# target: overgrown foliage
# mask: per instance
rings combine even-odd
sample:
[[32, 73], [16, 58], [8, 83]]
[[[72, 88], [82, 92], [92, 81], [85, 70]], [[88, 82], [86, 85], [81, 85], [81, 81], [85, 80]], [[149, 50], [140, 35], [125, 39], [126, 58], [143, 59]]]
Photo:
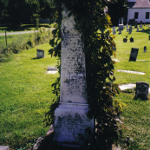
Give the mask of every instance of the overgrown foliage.
[[[53, 47], [57, 45], [55, 48], [50, 50], [50, 53], [55, 55], [61, 57], [60, 41], [61, 37], [60, 27], [61, 27], [61, 15], [62, 7], [61, 9], [62, 2], [66, 6], [70, 13], [69, 13], [68, 17], [72, 15], [74, 16], [76, 24], [76, 28], [82, 35], [82, 40], [84, 44], [84, 50], [86, 57], [86, 65], [87, 87], [88, 101], [90, 108], [90, 112], [89, 110], [88, 115], [92, 119], [93, 115], [96, 122], [95, 127], [96, 131], [93, 136], [93, 140], [89, 141], [90, 145], [104, 150], [109, 150], [113, 142], [117, 143], [119, 135], [119, 127], [117, 121], [121, 112], [122, 112], [121, 106], [117, 100], [116, 101], [114, 97], [119, 91], [116, 84], [112, 83], [115, 81], [114, 72], [114, 63], [111, 58], [114, 53], [113, 48], [115, 44], [113, 40], [113, 35], [111, 35], [111, 30], [109, 26], [111, 24], [110, 19], [108, 15], [104, 13], [104, 9], [106, 5], [106, 1], [96, 0], [82, 0], [84, 1], [76, 0], [77, 1], [72, 0], [68, 1], [69, 0], [55, 0], [56, 11], [54, 12], [55, 17], [58, 16], [57, 19], [58, 26], [53, 32], [53, 39], [49, 41]], [[54, 121], [48, 116], [53, 116], [54, 109], [51, 110], [46, 115], [46, 122], [48, 126]], [[54, 89], [54, 93], [57, 93], [59, 98], [59, 91], [58, 93], [59, 87], [58, 89], [55, 83]], [[57, 82], [58, 87], [61, 82]], [[55, 103], [54, 107], [57, 106]], [[50, 109], [53, 107], [51, 105]]]

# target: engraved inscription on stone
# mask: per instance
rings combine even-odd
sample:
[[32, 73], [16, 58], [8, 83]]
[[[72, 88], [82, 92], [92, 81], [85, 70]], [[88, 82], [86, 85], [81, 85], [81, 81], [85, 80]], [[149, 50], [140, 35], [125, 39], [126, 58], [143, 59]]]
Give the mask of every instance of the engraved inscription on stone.
[[61, 86], [60, 101], [70, 102], [87, 103], [86, 84], [86, 78], [85, 59], [85, 55], [83, 52], [84, 45], [83, 44], [81, 39], [81, 35], [75, 28], [75, 24], [73, 16], [72, 15], [69, 19], [67, 16], [67, 12], [64, 7], [63, 16], [64, 16], [62, 20], [62, 33], [61, 52], [62, 53], [61, 60]]

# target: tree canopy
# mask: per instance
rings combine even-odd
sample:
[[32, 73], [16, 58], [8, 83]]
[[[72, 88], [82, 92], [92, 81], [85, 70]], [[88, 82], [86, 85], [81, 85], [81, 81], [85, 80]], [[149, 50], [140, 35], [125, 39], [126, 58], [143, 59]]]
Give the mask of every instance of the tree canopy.
[[13, 25], [18, 25], [18, 26], [22, 23], [35, 23], [39, 20], [39, 16], [40, 17], [46, 18], [50, 16], [50, 1], [48, 0], [0, 0], [0, 23], [7, 23]]

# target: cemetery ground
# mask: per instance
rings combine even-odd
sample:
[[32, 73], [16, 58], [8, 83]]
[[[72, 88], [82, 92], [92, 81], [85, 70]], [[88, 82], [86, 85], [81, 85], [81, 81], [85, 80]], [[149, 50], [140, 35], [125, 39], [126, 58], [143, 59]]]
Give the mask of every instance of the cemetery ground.
[[[48, 43], [39, 46], [35, 48], [21, 52], [12, 56], [12, 60], [5, 62], [0, 63], [0, 107], [0, 145], [8, 145], [12, 149], [16, 149], [20, 150], [24, 149], [28, 149], [32, 147], [33, 143], [35, 143], [38, 137], [44, 136], [50, 127], [43, 127], [44, 113], [49, 110], [49, 105], [52, 104], [52, 101], [55, 96], [52, 93], [52, 89], [51, 84], [55, 82], [55, 81], [59, 74], [47, 74], [47, 67], [52, 66], [52, 67], [56, 66], [57, 62], [57, 58], [51, 57], [48, 53], [49, 48], [50, 50], [50, 45]], [[147, 39], [150, 33], [150, 29], [146, 26], [144, 26], [146, 32], [136, 32], [136, 29], [133, 29], [132, 35], [127, 33], [125, 28], [121, 34], [116, 34], [114, 39], [117, 45], [116, 57], [111, 57], [120, 61], [115, 64], [115, 71], [116, 83], [121, 84], [135, 83], [138, 81], [144, 81], [150, 83], [150, 68], [149, 70], [150, 62], [150, 41]], [[150, 121], [150, 100], [134, 100], [134, 94], [135, 96], [134, 89], [122, 92], [114, 98], [124, 104], [122, 117], [124, 118], [123, 122], [124, 122], [123, 134], [124, 140], [121, 140], [122, 144], [126, 144], [130, 143], [130, 149], [142, 150], [146, 150], [150, 149], [150, 131], [149, 127]], [[132, 47], [139, 48], [139, 51], [136, 62], [129, 62], [130, 51]], [[125, 70], [129, 70], [136, 71], [145, 72], [145, 75], [132, 74], [117, 72], [118, 69]], [[36, 48], [45, 50], [45, 58], [40, 59], [36, 59]], [[123, 43], [123, 40], [127, 35], [128, 41], [127, 43]], [[130, 44], [129, 38], [134, 37], [134, 42]], [[148, 52], [144, 53], [144, 46], [147, 46], [147, 51]]]

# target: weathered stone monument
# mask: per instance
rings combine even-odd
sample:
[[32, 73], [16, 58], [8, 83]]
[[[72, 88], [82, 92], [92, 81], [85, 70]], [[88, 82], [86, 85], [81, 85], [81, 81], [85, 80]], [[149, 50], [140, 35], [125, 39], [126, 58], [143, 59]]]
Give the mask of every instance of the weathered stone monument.
[[37, 57], [38, 59], [43, 58], [44, 58], [44, 50], [38, 49], [37, 50]]
[[145, 82], [136, 82], [136, 86], [135, 99], [138, 99], [139, 98], [143, 100], [147, 100], [148, 98], [149, 84]]
[[139, 49], [135, 48], [132, 48], [131, 51], [129, 61], [136, 61], [136, 60], [138, 53]]
[[62, 34], [61, 51], [61, 78], [60, 97], [60, 101], [59, 106], [55, 111], [54, 134], [54, 141], [62, 145], [71, 146], [79, 146], [83, 144], [85, 140], [80, 138], [79, 134], [86, 138], [88, 138], [88, 136], [85, 131], [88, 127], [91, 131], [94, 131], [94, 122], [93, 118], [91, 121], [87, 116], [86, 113], [87, 113], [89, 109], [87, 101], [87, 97], [86, 88], [87, 88], [86, 77], [85, 56], [83, 52], [83, 50], [84, 44], [83, 44], [81, 39], [81, 35], [75, 28], [75, 24], [74, 17], [72, 16], [68, 17], [68, 13], [69, 13], [65, 6], [63, 6], [62, 17], [62, 26], [61, 30]]

